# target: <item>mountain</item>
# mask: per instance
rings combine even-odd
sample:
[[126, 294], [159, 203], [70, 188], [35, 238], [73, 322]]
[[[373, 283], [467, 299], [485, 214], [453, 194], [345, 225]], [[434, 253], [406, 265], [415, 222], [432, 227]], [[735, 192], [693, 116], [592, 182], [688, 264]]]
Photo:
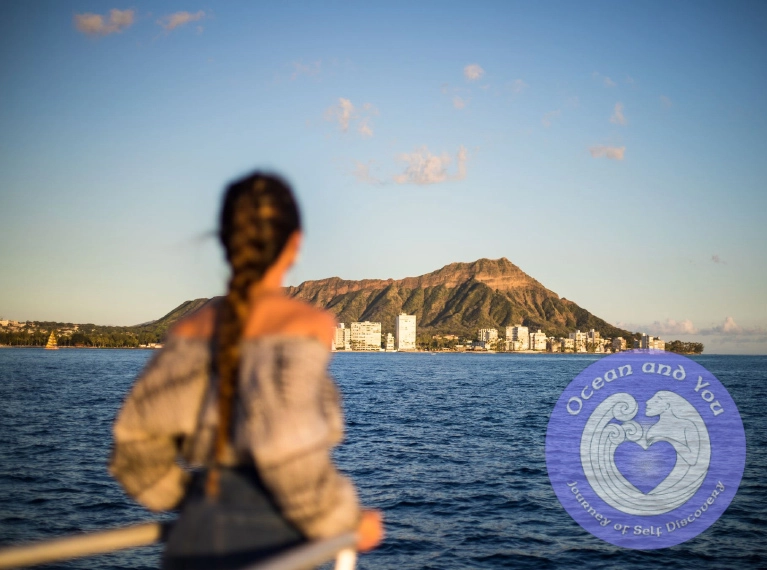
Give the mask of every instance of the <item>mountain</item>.
[[450, 333], [474, 337], [478, 328], [502, 328], [520, 323], [536, 330], [539, 328], [549, 335], [564, 336], [578, 329], [585, 331], [595, 329], [604, 337], [622, 336], [627, 338], [634, 335], [630, 332], [613, 326], [570, 301], [559, 296], [525, 273], [506, 258], [496, 260], [482, 259], [469, 263], [453, 263], [428, 274], [396, 280], [344, 280], [338, 277], [306, 282], [286, 289], [287, 294], [331, 311], [340, 322], [377, 321], [382, 323], [382, 333], [393, 332], [395, 316], [403, 312], [416, 315], [419, 333]]

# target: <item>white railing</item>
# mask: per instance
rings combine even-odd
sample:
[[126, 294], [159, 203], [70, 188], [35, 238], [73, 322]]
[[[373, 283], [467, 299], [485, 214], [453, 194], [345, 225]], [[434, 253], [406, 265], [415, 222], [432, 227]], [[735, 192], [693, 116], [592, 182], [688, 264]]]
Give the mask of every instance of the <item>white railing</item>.
[[[153, 544], [161, 539], [163, 524], [152, 522], [117, 529], [42, 541], [38, 543], [8, 547], [0, 549], [0, 569], [20, 568], [81, 557], [102, 554], [118, 550]], [[336, 558], [335, 570], [353, 570], [356, 563], [356, 535], [351, 532], [336, 537], [306, 543], [254, 565], [249, 566], [242, 570], [305, 570]]]

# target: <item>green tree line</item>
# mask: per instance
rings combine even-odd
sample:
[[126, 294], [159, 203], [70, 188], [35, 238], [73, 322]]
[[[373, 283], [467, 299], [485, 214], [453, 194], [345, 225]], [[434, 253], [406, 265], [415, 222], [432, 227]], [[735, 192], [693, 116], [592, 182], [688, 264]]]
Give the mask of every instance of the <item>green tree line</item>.
[[701, 354], [704, 349], [704, 345], [701, 343], [678, 341], [680, 340], [673, 340], [675, 341], [666, 342], [665, 349], [666, 351], [683, 354]]
[[[97, 329], [90, 331], [77, 331], [69, 335], [56, 334], [58, 346], [63, 347], [123, 348], [137, 348], [141, 345], [162, 342], [164, 334], [152, 331], [142, 331], [138, 332], [121, 330], [101, 330]], [[35, 347], [46, 346], [50, 334], [50, 330], [20, 331], [6, 331], [0, 332], [0, 344], [12, 346], [30, 346]], [[104, 329], [115, 329], [118, 327], [100, 327]]]

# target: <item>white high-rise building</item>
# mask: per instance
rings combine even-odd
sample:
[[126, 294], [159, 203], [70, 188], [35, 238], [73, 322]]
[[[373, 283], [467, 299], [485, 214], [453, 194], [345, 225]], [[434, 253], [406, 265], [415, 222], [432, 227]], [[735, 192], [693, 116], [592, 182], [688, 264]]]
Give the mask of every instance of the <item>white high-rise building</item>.
[[395, 349], [395, 345], [394, 336], [391, 332], [386, 334], [385, 349], [387, 351], [394, 351]]
[[409, 315], [402, 313], [395, 318], [395, 342], [396, 350], [401, 351], [416, 350], [416, 315]]
[[344, 323], [339, 323], [335, 330], [334, 341], [334, 348], [337, 350], [351, 350], [351, 330], [348, 328], [346, 328]]
[[573, 333], [569, 333], [569, 338], [574, 341], [574, 348], [576, 352], [586, 352], [587, 333], [582, 332], [579, 330], [577, 330]]
[[528, 327], [520, 325], [506, 327], [506, 338], [509, 343], [509, 350], [528, 350], [530, 347], [530, 338]]
[[381, 322], [355, 322], [351, 323], [351, 336], [350, 340], [352, 350], [369, 351], [381, 351]]
[[479, 329], [478, 334], [478, 340], [484, 342], [488, 343], [492, 343], [497, 342], [498, 338], [498, 333], [497, 329], [492, 328], [490, 329]]
[[538, 351], [545, 351], [547, 343], [547, 335], [539, 329], [537, 332], [530, 334], [530, 349]]

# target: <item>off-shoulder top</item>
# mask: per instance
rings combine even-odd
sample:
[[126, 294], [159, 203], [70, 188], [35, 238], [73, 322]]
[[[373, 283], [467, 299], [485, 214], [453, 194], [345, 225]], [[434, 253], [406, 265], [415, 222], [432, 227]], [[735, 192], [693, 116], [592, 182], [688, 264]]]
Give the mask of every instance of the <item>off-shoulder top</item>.
[[[337, 389], [327, 373], [329, 350], [315, 338], [279, 335], [270, 335], [242, 340], [238, 392], [234, 414], [234, 436], [227, 463], [233, 465], [247, 463], [254, 464], [265, 487], [269, 490], [284, 516], [309, 538], [329, 537], [355, 528], [359, 517], [358, 499], [352, 482], [337, 471], [330, 457], [331, 450], [342, 438], [343, 424]], [[182, 500], [190, 474], [184, 466], [204, 466], [210, 463], [217, 420], [216, 382], [211, 373], [211, 341], [177, 336], [169, 339], [163, 349], [152, 358], [132, 388], [114, 424], [114, 443], [109, 469], [130, 495], [152, 510], [172, 509]]]

